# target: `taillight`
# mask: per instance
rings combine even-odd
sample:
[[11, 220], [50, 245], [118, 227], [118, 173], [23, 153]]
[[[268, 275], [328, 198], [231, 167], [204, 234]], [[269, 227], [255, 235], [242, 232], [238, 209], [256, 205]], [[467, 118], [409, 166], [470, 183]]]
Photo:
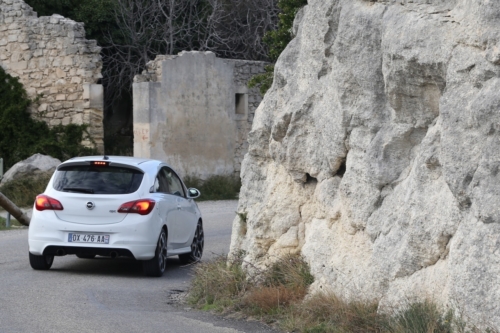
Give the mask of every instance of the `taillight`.
[[155, 201], [151, 199], [140, 199], [142, 200], [133, 201], [122, 204], [118, 210], [119, 213], [136, 213], [142, 215], [148, 215], [153, 209], [155, 205]]
[[63, 210], [63, 207], [61, 203], [57, 200], [48, 196], [44, 195], [38, 195], [36, 198], [35, 203], [35, 207], [38, 211], [49, 210]]

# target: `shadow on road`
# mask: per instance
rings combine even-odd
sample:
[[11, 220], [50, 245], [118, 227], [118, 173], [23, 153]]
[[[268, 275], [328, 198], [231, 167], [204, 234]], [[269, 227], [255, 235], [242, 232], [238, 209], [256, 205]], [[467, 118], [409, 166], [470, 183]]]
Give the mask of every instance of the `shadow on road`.
[[[81, 259], [74, 256], [67, 256], [65, 257], [54, 257], [54, 265], [50, 271], [53, 272], [63, 272], [67, 274], [96, 276], [96, 275], [120, 277], [123, 278], [127, 277], [132, 278], [143, 278], [156, 279], [143, 275], [142, 262], [128, 258], [121, 258], [113, 259], [105, 257], [97, 257], [93, 259]], [[167, 261], [167, 268], [162, 278], [190, 278], [191, 272], [193, 265], [186, 266], [181, 264], [177, 258], [169, 258]]]

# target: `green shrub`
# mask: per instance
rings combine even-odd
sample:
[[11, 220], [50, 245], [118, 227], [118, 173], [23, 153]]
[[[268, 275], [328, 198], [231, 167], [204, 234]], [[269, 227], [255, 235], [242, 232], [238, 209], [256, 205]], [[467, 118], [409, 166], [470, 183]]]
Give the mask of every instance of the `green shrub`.
[[265, 94], [271, 87], [273, 82], [274, 72], [274, 64], [270, 65], [265, 66], [265, 73], [255, 75], [249, 80], [248, 85], [251, 88], [255, 87], [259, 87], [259, 92], [260, 90], [261, 95], [266, 95]]
[[269, 57], [272, 61], [276, 61], [280, 55], [292, 39], [293, 38], [292, 34], [293, 22], [298, 11], [307, 4], [307, 0], [279, 0], [278, 5], [281, 10], [279, 16], [278, 29], [265, 34], [264, 41], [269, 47]]
[[241, 186], [241, 181], [239, 177], [230, 175], [222, 176], [224, 175], [215, 175], [203, 180], [197, 177], [188, 176], [183, 179], [188, 188], [192, 187], [196, 188], [202, 193], [198, 200], [202, 201], [211, 200], [226, 200], [237, 199]]
[[4, 166], [6, 170], [14, 164], [31, 156], [36, 153], [42, 153], [63, 160], [74, 156], [89, 155], [96, 153], [94, 149], [84, 147], [81, 143], [84, 138], [88, 137], [85, 125], [77, 125], [57, 126], [50, 129], [45, 122], [33, 119], [27, 110], [31, 103], [24, 88], [17, 78], [11, 77], [0, 66], [0, 155], [4, 160]]
[[[278, 6], [281, 10], [279, 16], [278, 29], [266, 33], [263, 40], [269, 47], [269, 58], [274, 63], [292, 39], [293, 38], [292, 34], [293, 22], [298, 11], [307, 4], [307, 0], [279, 0]], [[265, 73], [259, 74], [253, 77], [249, 82], [249, 87], [259, 87], [261, 94], [264, 95], [273, 83], [274, 65], [265, 66]]]

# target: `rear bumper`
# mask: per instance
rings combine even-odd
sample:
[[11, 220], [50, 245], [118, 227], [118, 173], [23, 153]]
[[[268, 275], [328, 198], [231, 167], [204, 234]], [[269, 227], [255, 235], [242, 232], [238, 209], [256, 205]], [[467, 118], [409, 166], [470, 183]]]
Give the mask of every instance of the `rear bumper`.
[[67, 246], [66, 246], [46, 246], [43, 252], [44, 255], [64, 256], [62, 255], [94, 255], [114, 257], [128, 257], [135, 258], [131, 251], [127, 249], [110, 248], [94, 247]]
[[[138, 260], [147, 260], [153, 258], [155, 253], [158, 237], [161, 227], [157, 220], [150, 216], [142, 216], [135, 214], [130, 214], [121, 222], [116, 224], [96, 225], [90, 225], [71, 223], [60, 220], [52, 211], [44, 211], [34, 215], [31, 221], [29, 231], [29, 252], [36, 255], [48, 254], [61, 255], [61, 253], [70, 254], [92, 254], [110, 256], [115, 252], [120, 256], [132, 257]], [[74, 243], [68, 241], [68, 233], [96, 234], [97, 235], [109, 235], [109, 244], [83, 243]]]

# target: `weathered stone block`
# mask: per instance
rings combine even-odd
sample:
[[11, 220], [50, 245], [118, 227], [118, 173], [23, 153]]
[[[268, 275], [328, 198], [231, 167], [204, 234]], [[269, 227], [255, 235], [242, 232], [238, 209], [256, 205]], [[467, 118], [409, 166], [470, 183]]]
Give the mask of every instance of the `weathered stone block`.
[[26, 61], [19, 61], [17, 62], [11, 62], [10, 66], [9, 66], [11, 70], [16, 71], [24, 70], [27, 69], [28, 65], [28, 62]]
[[43, 103], [38, 107], [38, 111], [42, 112], [47, 111], [48, 108], [48, 104], [47, 103]]
[[80, 114], [76, 114], [71, 117], [71, 122], [72, 124], [81, 125], [83, 124], [83, 116], [80, 112]]
[[66, 56], [65, 58], [64, 56], [63, 64], [62, 62], [63, 66], [73, 66], [74, 62], [73, 59], [74, 58], [70, 56]]
[[75, 93], [68, 95], [67, 98], [68, 101], [74, 101], [80, 98], [81, 94], [77, 93]]
[[62, 125], [61, 124], [61, 120], [59, 119], [53, 119], [49, 121], [49, 125], [54, 126]]
[[[56, 68], [56, 73], [57, 77], [61, 78], [65, 78], [67, 75], [65, 71], [60, 68]], [[54, 64], [52, 65], [56, 65], [55, 63], [56, 63], [55, 61]]]

